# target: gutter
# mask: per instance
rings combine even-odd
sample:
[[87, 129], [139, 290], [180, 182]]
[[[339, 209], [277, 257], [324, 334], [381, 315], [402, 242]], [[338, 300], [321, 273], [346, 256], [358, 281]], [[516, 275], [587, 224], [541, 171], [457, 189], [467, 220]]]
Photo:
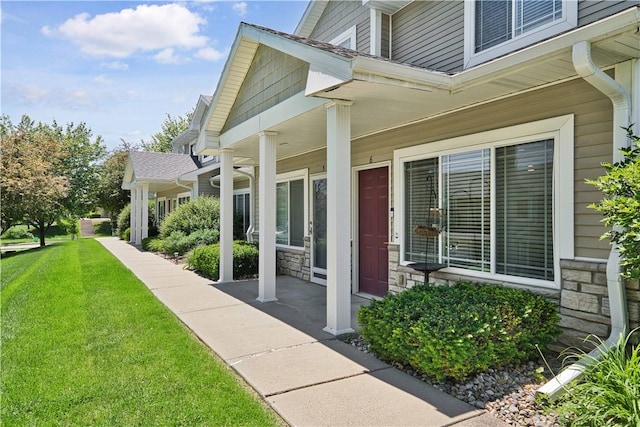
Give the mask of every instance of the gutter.
[[[600, 357], [602, 353], [619, 342], [620, 338], [626, 336], [628, 329], [628, 315], [624, 282], [621, 276], [620, 255], [618, 246], [613, 243], [606, 267], [607, 288], [610, 307], [611, 327], [610, 335], [605, 342], [601, 344], [580, 360], [564, 370], [558, 375], [538, 389], [537, 393], [545, 395], [552, 399], [561, 395], [568, 384], [580, 378], [590, 362]], [[628, 147], [630, 143], [624, 129], [631, 121], [631, 98], [627, 90], [616, 81], [595, 66], [591, 57], [591, 44], [586, 41], [581, 41], [574, 44], [572, 55], [574, 67], [579, 76], [611, 99], [613, 106], [613, 163], [623, 161], [623, 156], [618, 150], [623, 147]], [[614, 224], [614, 229], [620, 227]]]
[[180, 183], [180, 177], [176, 178], [175, 183], [178, 186], [189, 190], [193, 198], [193, 188], [186, 185]]

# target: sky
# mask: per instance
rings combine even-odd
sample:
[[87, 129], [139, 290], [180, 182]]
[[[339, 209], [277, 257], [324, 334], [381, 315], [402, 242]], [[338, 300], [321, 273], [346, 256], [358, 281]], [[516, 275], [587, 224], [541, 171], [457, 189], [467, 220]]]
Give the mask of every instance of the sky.
[[307, 6], [307, 1], [214, 1], [210, 0], [162, 2], [78, 1], [20, 1], [2, 0], [0, 4], [0, 47], [1, 113], [9, 116], [17, 124], [25, 114], [36, 121], [61, 124], [85, 122], [95, 137], [101, 135], [109, 151], [124, 141], [131, 143], [150, 140], [152, 135], [160, 131], [167, 114], [183, 117], [194, 108], [200, 95], [213, 95], [239, 25], [243, 21], [293, 33]]

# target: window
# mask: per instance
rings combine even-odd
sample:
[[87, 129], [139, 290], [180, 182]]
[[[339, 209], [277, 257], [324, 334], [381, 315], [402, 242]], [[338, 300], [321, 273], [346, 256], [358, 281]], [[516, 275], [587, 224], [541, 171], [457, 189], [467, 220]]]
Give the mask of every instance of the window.
[[250, 194], [248, 190], [235, 192], [233, 199], [234, 221], [234, 239], [239, 240], [246, 240], [246, 233], [250, 224]]
[[297, 247], [304, 247], [304, 241], [307, 219], [307, 211], [306, 207], [307, 193], [307, 174], [306, 170], [302, 172], [296, 172], [280, 175], [276, 186], [276, 244]]
[[157, 222], [156, 225], [159, 225], [166, 215], [167, 213], [167, 200], [164, 198], [158, 198], [157, 218]]
[[192, 195], [188, 192], [184, 193], [181, 193], [177, 195], [177, 200], [178, 206], [188, 202], [190, 201], [191, 196]]
[[[445, 264], [451, 272], [533, 285], [558, 287], [559, 258], [573, 258], [573, 116], [562, 117], [398, 150], [394, 153], [395, 167], [402, 172], [394, 180], [394, 190], [401, 208], [396, 217], [394, 228], [403, 232], [396, 235], [401, 245], [401, 263], [424, 262]], [[445, 230], [436, 237], [424, 237], [415, 233], [413, 229], [435, 219], [428, 213], [438, 208]]]
[[357, 46], [356, 41], [356, 27], [355, 25], [350, 28], [329, 42], [331, 44], [349, 49], [356, 50]]
[[527, 46], [573, 28], [577, 26], [577, 1], [573, 0], [478, 0], [465, 2], [465, 66], [469, 67]]

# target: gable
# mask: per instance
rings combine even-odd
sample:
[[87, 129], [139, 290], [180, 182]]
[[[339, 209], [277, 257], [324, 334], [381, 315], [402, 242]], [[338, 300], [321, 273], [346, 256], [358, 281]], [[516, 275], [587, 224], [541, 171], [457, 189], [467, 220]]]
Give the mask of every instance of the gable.
[[362, 1], [330, 1], [327, 5], [322, 15], [308, 38], [319, 41], [330, 42], [337, 37], [355, 25], [356, 27], [356, 50], [363, 52], [369, 52], [370, 22], [369, 24], [370, 9], [362, 5]]
[[237, 96], [224, 127], [223, 132], [278, 104], [296, 94], [304, 91], [309, 68], [308, 63], [263, 45], [259, 45], [252, 63], [240, 88]]

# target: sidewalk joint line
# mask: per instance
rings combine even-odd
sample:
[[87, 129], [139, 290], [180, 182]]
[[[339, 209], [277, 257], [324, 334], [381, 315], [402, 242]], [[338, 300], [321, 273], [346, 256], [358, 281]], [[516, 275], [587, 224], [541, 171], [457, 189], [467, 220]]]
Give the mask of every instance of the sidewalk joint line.
[[367, 369], [361, 372], [341, 377], [331, 379], [310, 384], [294, 387], [288, 389], [267, 394], [264, 395], [265, 399], [271, 397], [284, 394], [291, 392], [308, 388], [320, 385], [327, 384], [368, 374], [373, 372]]
[[231, 363], [227, 359], [228, 366], [233, 366], [237, 364], [246, 360], [283, 350], [291, 349], [308, 345], [316, 343], [322, 343], [328, 341], [336, 340], [336, 338], [329, 339], [317, 340], [303, 343], [295, 344], [288, 346], [275, 348], [255, 353], [252, 353], [236, 357], [230, 359], [239, 359]]

